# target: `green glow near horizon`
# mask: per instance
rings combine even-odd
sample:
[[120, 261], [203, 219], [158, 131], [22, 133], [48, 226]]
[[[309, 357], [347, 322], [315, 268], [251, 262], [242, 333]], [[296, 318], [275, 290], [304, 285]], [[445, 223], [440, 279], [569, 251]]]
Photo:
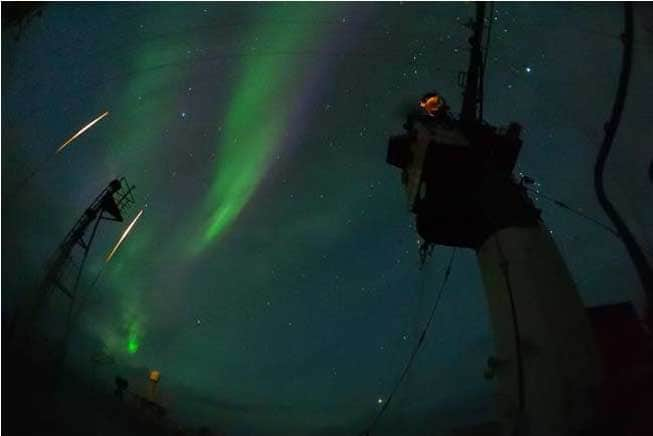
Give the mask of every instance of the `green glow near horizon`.
[[140, 346], [140, 334], [141, 332], [140, 323], [136, 322], [132, 322], [129, 326], [127, 330], [127, 335], [126, 350], [128, 354], [135, 354], [139, 350]]
[[129, 354], [133, 354], [137, 352], [139, 348], [139, 343], [136, 337], [130, 337], [128, 338], [127, 347], [127, 351]]
[[[121, 156], [120, 170], [127, 174], [129, 180], [137, 185], [136, 198], [142, 204], [146, 201], [143, 195], [148, 193], [147, 185], [155, 186], [168, 176], [154, 173], [140, 179], [129, 177], [143, 168], [141, 163], [158, 159], [165, 151], [158, 146], [167, 126], [173, 124], [179, 113], [174, 109], [180, 93], [171, 85], [183, 80], [192, 72], [192, 65], [182, 61], [187, 58], [187, 44], [196, 37], [190, 36], [189, 40], [174, 41], [164, 44], [148, 44], [145, 40], [141, 46], [123, 59], [127, 70], [135, 72], [122, 85], [115, 107], [125, 109], [112, 115], [124, 127], [112, 136], [111, 143], [116, 145], [105, 150], [108, 154]], [[149, 315], [143, 289], [147, 288], [138, 274], [140, 261], [158, 240], [160, 231], [154, 220], [136, 228], [121, 248], [120, 256], [113, 259], [104, 281], [115, 302], [118, 319], [99, 327], [98, 333], [115, 352], [135, 356], [147, 338], [145, 325]], [[146, 17], [155, 22], [160, 18], [165, 19], [165, 10], [157, 10]], [[171, 68], [158, 68], [171, 63]]]

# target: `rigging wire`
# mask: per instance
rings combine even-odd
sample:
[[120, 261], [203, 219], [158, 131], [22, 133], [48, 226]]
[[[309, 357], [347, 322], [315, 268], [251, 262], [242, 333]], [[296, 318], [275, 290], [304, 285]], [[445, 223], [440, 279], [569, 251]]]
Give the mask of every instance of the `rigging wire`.
[[484, 109], [485, 75], [486, 69], [488, 56], [490, 47], [492, 27], [494, 12], [494, 3], [492, 1], [489, 16], [489, 20], [487, 32], [487, 39], [485, 47], [485, 51], [484, 56], [481, 63], [480, 69], [479, 106], [479, 118], [482, 122]]
[[74, 316], [74, 322], [77, 322], [80, 318], [82, 312], [85, 307], [91, 300], [93, 296], [91, 293], [95, 288], [99, 280], [103, 274], [107, 266], [105, 261], [100, 269], [96, 274], [95, 277], [88, 287], [85, 291], [84, 295], [80, 295], [80, 301], [76, 309]]
[[525, 187], [526, 190], [535, 194], [543, 199], [548, 201], [556, 205], [561, 208], [566, 210], [586, 220], [608, 232], [619, 239], [622, 239], [618, 232], [609, 226], [577, 209], [576, 209], [561, 201], [547, 195], [543, 194], [537, 190], [529, 187]]
[[[136, 52], [142, 52], [145, 44], [162, 44], [169, 45], [167, 39], [178, 38], [189, 35], [198, 36], [205, 36], [211, 39], [224, 36], [235, 37], [235, 32], [251, 26], [251, 20], [233, 21], [225, 22], [209, 22], [205, 24], [196, 24], [157, 33], [150, 33], [138, 31], [134, 33], [126, 32], [124, 37], [118, 38], [113, 34], [109, 44], [102, 46], [96, 41], [93, 45], [93, 49], [80, 53], [80, 46], [76, 39], [72, 39], [73, 43], [54, 48], [50, 48], [34, 53], [35, 57], [48, 55], [63, 56], [104, 56], [109, 52], [117, 50], [132, 50]], [[393, 36], [400, 36], [408, 38], [423, 38], [432, 37], [432, 29], [421, 31], [418, 26], [413, 26], [409, 29], [399, 27], [399, 29], [391, 27], [386, 21], [374, 22], [361, 22], [347, 21], [347, 26], [343, 26], [342, 21], [330, 19], [308, 20], [269, 19], [257, 23], [262, 27], [276, 25], [287, 29], [297, 26], [316, 28], [323, 27], [332, 32], [354, 31], [359, 33], [360, 39], [387, 39], [389, 33]], [[37, 68], [37, 64], [28, 64], [27, 69], [32, 70]], [[184, 43], [194, 43], [195, 39], [180, 40]], [[201, 35], [206, 30], [211, 31], [206, 35]], [[336, 27], [339, 29], [327, 29], [330, 27]], [[136, 26], [138, 21], [132, 24]]]
[[[313, 49], [293, 50], [274, 50], [263, 52], [248, 52], [244, 50], [238, 51], [214, 53], [190, 58], [177, 58], [156, 64], [104, 76], [99, 80], [83, 83], [75, 89], [75, 96], [84, 91], [95, 90], [120, 79], [131, 79], [136, 76], [146, 73], [152, 73], [164, 69], [186, 67], [207, 63], [212, 63], [245, 58], [280, 57], [330, 57], [335, 58], [354, 57], [358, 59], [370, 59], [374, 61], [381, 59], [392, 59], [405, 54], [405, 49], [392, 50], [387, 49], [374, 51], [366, 50], [317, 50]], [[21, 121], [29, 121], [36, 115], [52, 107], [51, 103], [45, 102], [33, 107], [24, 114], [18, 114], [8, 121], [8, 126], [13, 127]], [[440, 67], [436, 71], [456, 72], [457, 70]]]
[[38, 174], [42, 171], [47, 168], [51, 161], [55, 156], [54, 154], [49, 154], [43, 161], [30, 171], [28, 175], [19, 180], [19, 181], [14, 188], [11, 188], [11, 192], [7, 194], [6, 200], [13, 200], [16, 196], [22, 192], [23, 188], [29, 185], [32, 180]]
[[514, 436], [518, 436], [524, 412], [525, 402], [524, 377], [523, 358], [521, 345], [522, 340], [519, 328], [519, 324], [514, 295], [511, 283], [509, 269], [510, 263], [505, 253], [497, 232], [493, 235], [500, 261], [499, 266], [502, 272], [505, 283], [506, 289], [509, 299], [513, 329], [515, 353], [517, 366], [517, 387], [518, 409], [518, 415], [514, 422], [514, 426], [511, 433]]
[[[186, 35], [195, 35], [209, 29], [213, 38], [216, 32], [225, 32], [230, 35], [234, 35], [234, 30], [242, 29], [250, 25], [250, 20], [232, 20], [227, 22], [216, 22], [212, 21], [199, 24], [188, 25], [172, 30], [161, 32], [143, 33], [133, 34], [125, 31], [126, 36], [122, 37], [113, 34], [111, 40], [112, 44], [103, 46], [89, 52], [81, 53], [82, 56], [98, 56], [117, 49], [130, 49], [144, 43], [160, 43], [167, 38], [173, 38]], [[322, 26], [343, 28], [342, 21], [335, 19], [289, 20], [268, 19], [262, 22], [261, 26], [277, 25], [287, 27], [296, 26], [304, 26], [308, 24], [312, 27]], [[393, 37], [398, 35], [398, 31], [390, 27], [387, 21], [382, 20], [378, 21], [366, 20], [362, 22], [347, 20], [346, 30], [354, 30], [366, 32], [365, 36], [379, 32], [392, 32]], [[75, 55], [79, 56], [79, 44], [75, 42], [65, 46], [48, 49], [47, 53], [58, 56]], [[620, 35], [606, 32], [602, 30], [575, 27], [566, 31], [620, 40]], [[417, 30], [419, 26], [413, 26], [408, 33], [402, 28], [400, 35], [420, 37], [430, 34], [431, 30], [423, 32]], [[522, 21], [524, 26], [540, 27], [549, 29], [552, 24], [548, 22], [528, 21]], [[141, 20], [132, 20], [128, 25], [138, 26]], [[46, 54], [46, 50], [34, 54], [38, 57]], [[116, 22], [125, 23], [125, 17], [120, 17]], [[36, 65], [32, 64], [28, 66], [29, 70], [35, 69]], [[426, 13], [425, 18], [433, 14]], [[379, 34], [380, 38], [385, 36]]]
[[[139, 35], [136, 40], [140, 41], [136, 44], [129, 44], [135, 38], [124, 38], [114, 45], [101, 47], [86, 54], [90, 57], [109, 52], [117, 49], [132, 48], [140, 44], [173, 37], [178, 34], [182, 35], [191, 33], [196, 34], [197, 30], [210, 29], [215, 31], [215, 23], [210, 23], [187, 26], [183, 27], [182, 30], [173, 30], [166, 32], [143, 35]], [[376, 29], [381, 27], [384, 32], [392, 32], [393, 37], [397, 35], [397, 31], [384, 22], [380, 23], [367, 22], [361, 23], [356, 23], [350, 22], [346, 30], [365, 28], [363, 37], [376, 33], [367, 29]], [[229, 30], [233, 28], [239, 28], [246, 24], [246, 21], [234, 21], [226, 23], [220, 23], [220, 30]], [[128, 77], [140, 71], [136, 70], [125, 74], [120, 74], [107, 80], [97, 83], [91, 84], [90, 88], [96, 88], [105, 85], [108, 81], [123, 77]], [[58, 49], [54, 51], [62, 54], [74, 54], [78, 55], [78, 44], [72, 44], [67, 47]], [[330, 26], [339, 26], [341, 22], [332, 20], [311, 20], [311, 25]], [[279, 24], [296, 25], [302, 25], [302, 20], [268, 20], [271, 22], [278, 22]], [[24, 116], [31, 117], [45, 109], [47, 105], [34, 108]], [[527, 25], [532, 26], [550, 26], [547, 23], [528, 22]], [[489, 30], [493, 23], [494, 3], [492, 3], [492, 8], [488, 30]], [[599, 31], [589, 30], [571, 29], [575, 31], [587, 33], [596, 33]], [[390, 58], [404, 53], [403, 49], [397, 53], [391, 53]], [[30, 71], [36, 69], [36, 65], [30, 65], [26, 68]], [[620, 35], [615, 35], [609, 34], [610, 38], [618, 39]], [[353, 52], [343, 54], [356, 56], [359, 54]], [[157, 67], [170, 66], [176, 62], [159, 66]], [[387, 37], [380, 33], [378, 37], [380, 39]], [[10, 124], [16, 123], [19, 120], [13, 119]], [[487, 66], [487, 58], [482, 64]], [[21, 71], [21, 76], [25, 76], [25, 71]], [[136, 50], [135, 53], [140, 53], [140, 50]], [[187, 59], [188, 63], [193, 60]], [[333, 55], [328, 52], [327, 55]], [[144, 71], [150, 70], [145, 68]]]
[[[441, 285], [431, 310], [430, 315], [420, 335], [419, 339], [412, 352], [401, 374], [379, 412], [375, 416], [373, 420], [366, 430], [361, 435], [369, 436], [376, 425], [389, 406], [398, 389], [405, 378], [413, 363], [415, 358], [422, 346], [428, 330], [432, 322], [440, 302], [444, 290], [449, 279], [456, 251], [456, 248], [453, 248], [449, 260]], [[424, 286], [424, 281], [422, 277], [421, 286]]]

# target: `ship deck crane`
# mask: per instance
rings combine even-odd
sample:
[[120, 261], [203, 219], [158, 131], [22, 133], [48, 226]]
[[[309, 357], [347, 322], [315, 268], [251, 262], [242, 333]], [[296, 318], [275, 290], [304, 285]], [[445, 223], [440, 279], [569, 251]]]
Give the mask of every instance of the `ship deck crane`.
[[[123, 222], [123, 212], [134, 204], [133, 190], [134, 186], [129, 185], [125, 178], [112, 180], [99, 194], [79, 218], [60, 244], [48, 263], [46, 273], [39, 287], [23, 332], [27, 337], [25, 342], [34, 352], [45, 353], [42, 358], [48, 360], [53, 357], [62, 360], [66, 353], [66, 349], [72, 325], [75, 308], [78, 302], [78, 291], [87, 258], [101, 222], [105, 220]], [[33, 343], [36, 339], [45, 340], [44, 344]], [[47, 328], [40, 328], [40, 324], [47, 325]]]

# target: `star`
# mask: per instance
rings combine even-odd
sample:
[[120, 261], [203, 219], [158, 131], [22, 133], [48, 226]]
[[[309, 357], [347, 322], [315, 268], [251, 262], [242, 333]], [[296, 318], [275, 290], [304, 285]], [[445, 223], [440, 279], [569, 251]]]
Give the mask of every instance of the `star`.
[[[435, 89], [450, 100], [452, 117], [457, 117], [461, 108], [456, 78], [458, 70], [467, 70], [470, 30], [461, 26], [474, 12], [463, 4], [430, 11], [379, 4], [364, 12], [355, 5], [322, 6], [317, 10], [290, 5], [264, 5], [249, 12], [227, 7], [208, 13], [208, 3], [171, 8], [109, 9], [98, 15], [86, 10], [75, 11], [75, 26], [63, 10], [37, 19], [20, 44], [4, 41], [21, 61], [12, 63], [5, 96], [12, 116], [3, 121], [3, 135], [19, 144], [3, 162], [12, 189], [34, 169], [39, 169], [59, 137], [98, 110], [111, 110], [110, 118], [30, 181], [2, 215], [8, 239], [3, 248], [20, 247], [20, 256], [8, 260], [10, 300], [18, 308], [21, 278], [42, 270], [39, 256], [52, 252], [75, 218], [112, 177], [124, 177], [136, 187], [130, 216], [143, 207], [148, 218], [127, 243], [119, 259], [99, 277], [94, 293], [105, 299], [90, 306], [73, 338], [110, 346], [127, 357], [130, 334], [140, 347], [127, 366], [151, 364], [183, 376], [184, 386], [164, 382], [165, 395], [183, 398], [185, 388], [208, 401], [240, 402], [241, 382], [261, 373], [270, 376], [264, 383], [246, 382], [247, 395], [261, 399], [278, 397], [278, 386], [296, 375], [300, 380], [282, 394], [290, 412], [274, 422], [281, 434], [308, 434], [313, 422], [294, 423], [291, 417], [310, 414], [316, 405], [302, 400], [309, 394], [339, 405], [358, 395], [370, 395], [366, 419], [387, 408], [380, 425], [411, 415], [415, 434], [429, 433], [422, 415], [442, 412], [439, 408], [492, 394], [493, 387], [479, 380], [462, 392], [456, 383], [466, 369], [450, 363], [451, 355], [472, 361], [486, 358], [484, 350], [465, 345], [488, 340], [487, 328], [475, 324], [458, 340], [421, 348], [419, 359], [452, 372], [437, 388], [448, 401], [421, 393], [419, 383], [401, 382], [401, 396], [422, 398], [398, 408], [389, 405], [392, 388], [419, 339], [421, 324], [439, 290], [451, 249], [443, 247], [420, 272], [419, 253], [427, 243], [419, 236], [414, 214], [407, 211], [401, 170], [385, 162], [389, 138], [407, 133], [402, 125], [414, 115], [416, 99]], [[589, 175], [593, 167], [593, 139], [602, 122], [581, 110], [574, 119], [556, 107], [591, 93], [593, 101], [611, 101], [613, 87], [594, 87], [580, 75], [567, 76], [569, 66], [593, 41], [563, 37], [575, 29], [576, 11], [538, 10], [542, 23], [553, 23], [560, 35], [524, 31], [532, 11], [499, 5], [484, 21], [493, 24], [486, 79], [487, 95], [500, 97], [485, 101], [487, 115], [498, 128], [513, 121], [524, 124], [523, 172], [541, 179], [546, 188], [534, 184], [528, 190], [575, 276], [583, 279], [583, 297], [590, 303], [624, 300], [618, 277], [630, 270], [618, 240], [587, 230], [581, 218], [566, 218], [539, 190], [600, 216]], [[453, 330], [486, 311], [478, 266], [469, 250], [456, 258], [442, 296], [457, 304], [455, 288], [468, 289], [478, 297], [454, 319]], [[646, 221], [638, 208], [653, 180], [652, 160], [639, 144], [623, 150], [623, 162], [639, 162], [640, 182], [636, 190], [612, 193], [628, 222]], [[32, 51], [33, 46], [63, 46], [87, 35], [108, 22], [113, 31], [97, 33], [96, 50]], [[220, 419], [210, 413], [173, 410], [180, 427], [196, 421], [222, 432]], [[266, 410], [254, 410], [227, 425], [265, 433]], [[640, 131], [646, 102], [635, 99], [623, 122]], [[582, 13], [587, 28], [600, 28], [608, 10], [597, 7]], [[100, 269], [103, 247], [98, 243], [83, 275], [92, 278]], [[123, 224], [102, 221], [98, 241], [111, 240]], [[337, 426], [341, 416], [336, 407], [321, 412], [319, 426]], [[599, 52], [583, 59], [583, 71], [591, 74], [604, 64]], [[629, 167], [616, 164], [611, 175], [628, 185]], [[228, 370], [230, 377], [202, 377], [216, 365]], [[635, 74], [631, 83], [633, 96], [647, 83]], [[416, 31], [437, 14], [437, 26]], [[93, 371], [86, 358], [71, 366]], [[38, 27], [64, 29], [64, 33], [46, 34]], [[24, 219], [32, 203], [44, 206]], [[426, 376], [418, 365], [411, 369], [417, 378]], [[355, 434], [371, 423], [361, 419]], [[179, 333], [167, 350], [171, 330]], [[622, 258], [607, 263], [612, 250]], [[572, 182], [576, 189], [555, 193]], [[400, 352], [392, 366], [383, 362]], [[444, 305], [434, 315], [442, 321]], [[556, 49], [563, 39], [569, 50]], [[102, 310], [100, 326], [93, 318]], [[354, 37], [356, 46], [342, 46]], [[48, 102], [57, 102], [61, 115]], [[38, 68], [53, 63], [59, 68]]]

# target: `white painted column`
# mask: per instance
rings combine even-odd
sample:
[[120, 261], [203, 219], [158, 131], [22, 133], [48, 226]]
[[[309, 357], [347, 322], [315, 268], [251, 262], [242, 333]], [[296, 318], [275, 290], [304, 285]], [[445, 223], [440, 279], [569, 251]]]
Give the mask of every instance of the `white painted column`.
[[[501, 230], [490, 236], [478, 251], [478, 260], [486, 291], [496, 348], [496, 371], [498, 411], [503, 435], [536, 436], [557, 436], [576, 435], [592, 421], [600, 378], [599, 357], [584, 306], [577, 292], [570, 273], [546, 227], [541, 224], [530, 228], [514, 227]], [[521, 377], [520, 370], [518, 353], [521, 355]]]

